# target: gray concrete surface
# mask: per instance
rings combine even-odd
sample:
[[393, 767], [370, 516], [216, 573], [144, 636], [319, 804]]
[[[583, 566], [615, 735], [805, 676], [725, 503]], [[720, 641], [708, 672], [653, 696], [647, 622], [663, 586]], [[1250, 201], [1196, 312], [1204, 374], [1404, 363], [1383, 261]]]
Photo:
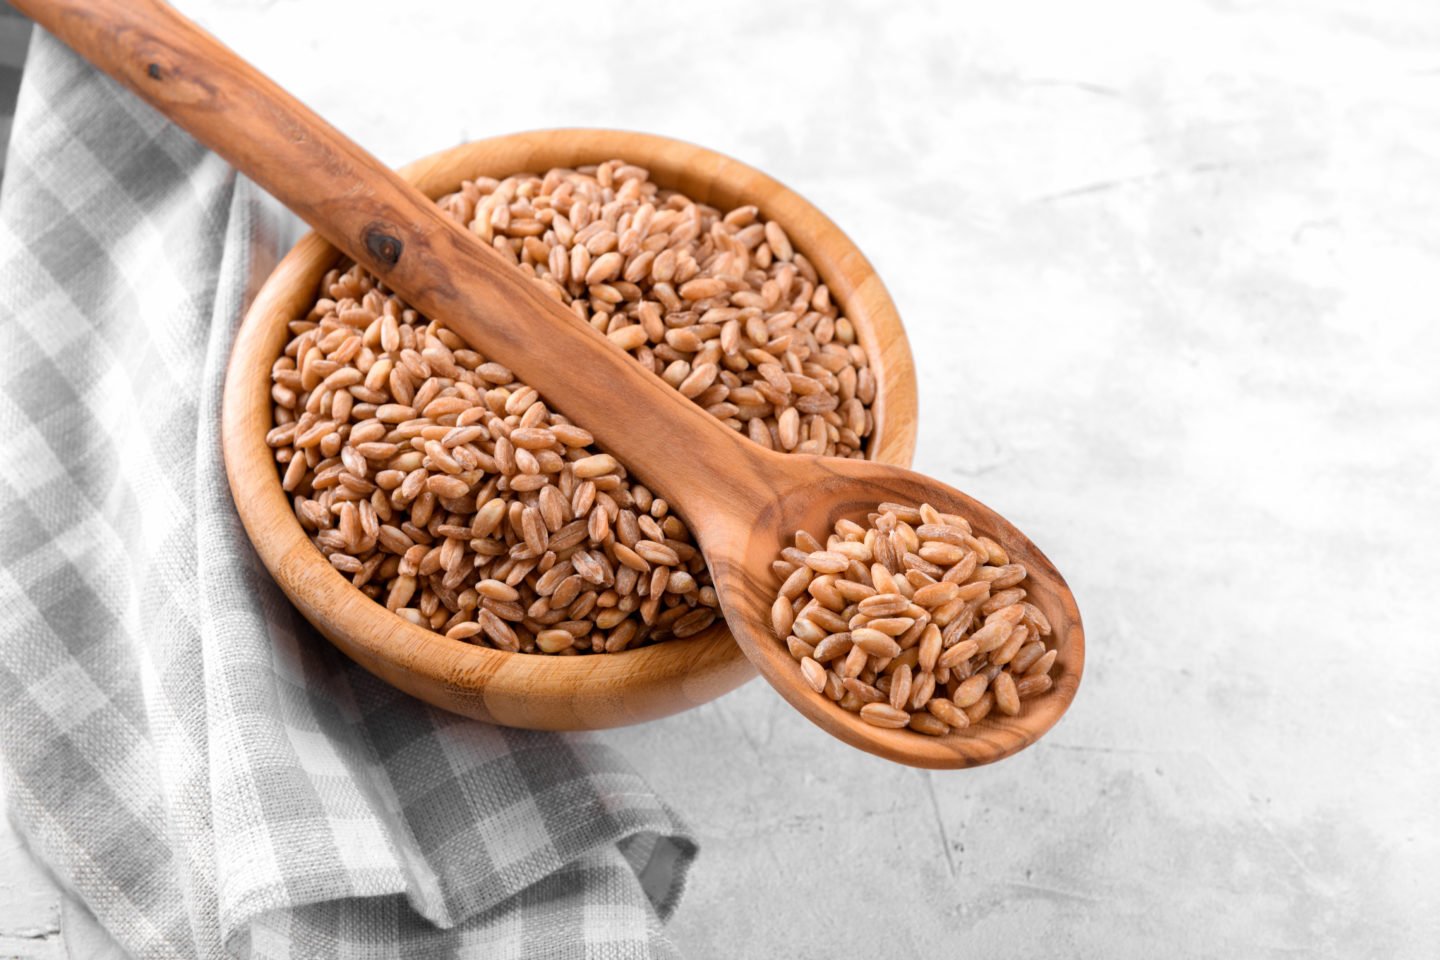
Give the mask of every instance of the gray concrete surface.
[[[457, 5], [357, 4], [195, 0], [180, 4], [386, 160], [396, 163], [472, 136], [569, 123], [640, 128], [697, 140], [773, 172], [830, 213], [880, 267], [912, 335], [922, 386], [919, 467], [973, 493], [1027, 529], [1069, 577], [1088, 624], [1090, 666], [1074, 710], [1041, 745], [989, 769], [934, 775], [887, 765], [825, 739], [758, 683], [679, 718], [602, 735], [625, 750], [703, 836], [704, 850], [671, 931], [690, 958], [785, 956], [1434, 957], [1440, 926], [1440, 767], [1434, 755], [1440, 664], [1433, 613], [1440, 527], [1440, 325], [1440, 9], [1430, 2], [818, 3]], [[53, 906], [41, 895], [0, 910], [0, 953], [52, 957]], [[11, 845], [0, 845], [0, 876], [20, 870]]]

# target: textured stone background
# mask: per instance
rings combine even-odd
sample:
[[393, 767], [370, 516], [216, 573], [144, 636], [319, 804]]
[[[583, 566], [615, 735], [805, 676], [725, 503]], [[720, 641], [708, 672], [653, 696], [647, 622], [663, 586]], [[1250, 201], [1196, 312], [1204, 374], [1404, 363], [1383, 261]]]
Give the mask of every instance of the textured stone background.
[[[602, 735], [625, 749], [703, 835], [704, 849], [672, 933], [690, 957], [955, 956], [1434, 957], [1440, 926], [1440, 771], [1431, 742], [1440, 712], [1440, 655], [1431, 603], [1440, 573], [1440, 376], [1440, 8], [1431, 2], [1000, 3], [426, 4], [185, 0], [185, 9], [387, 161], [398, 163], [467, 138], [539, 126], [598, 125], [644, 129], [695, 140], [768, 170], [824, 208], [879, 266], [909, 327], [922, 385], [918, 467], [974, 494], [1025, 528], [1069, 577], [1087, 621], [1090, 669], [1072, 712], [1043, 744], [990, 769], [934, 775], [887, 765], [826, 740], [759, 683], [679, 718]], [[60, 956], [54, 896], [0, 837], [0, 956]]]

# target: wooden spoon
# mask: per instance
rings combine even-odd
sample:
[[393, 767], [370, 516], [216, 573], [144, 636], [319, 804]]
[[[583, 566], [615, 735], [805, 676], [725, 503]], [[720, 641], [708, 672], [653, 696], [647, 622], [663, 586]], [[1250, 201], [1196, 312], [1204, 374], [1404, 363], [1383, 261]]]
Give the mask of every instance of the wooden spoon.
[[[543, 293], [510, 264], [384, 166], [199, 28], [158, 0], [11, 0], [24, 12], [242, 171], [422, 312], [438, 319], [535, 388], [678, 509], [693, 530], [713, 576], [728, 626], [748, 657], [791, 704], [829, 733], [859, 748], [899, 762], [926, 767], [964, 767], [999, 759], [1033, 742], [1057, 721], [1074, 696], [1083, 668], [1083, 631], [1073, 597], [1060, 575], [1028, 539], [995, 512], [944, 484], [903, 469], [855, 460], [780, 455], [762, 448], [726, 428]], [[1050, 618], [1060, 655], [1055, 686], [1013, 718], [993, 717], [962, 733], [937, 738], [871, 726], [805, 686], [797, 664], [771, 630], [769, 612], [779, 583], [769, 567], [798, 528], [822, 536], [841, 515], [861, 519], [881, 501], [931, 505], [960, 514], [997, 541], [1029, 572], [1029, 595]]]

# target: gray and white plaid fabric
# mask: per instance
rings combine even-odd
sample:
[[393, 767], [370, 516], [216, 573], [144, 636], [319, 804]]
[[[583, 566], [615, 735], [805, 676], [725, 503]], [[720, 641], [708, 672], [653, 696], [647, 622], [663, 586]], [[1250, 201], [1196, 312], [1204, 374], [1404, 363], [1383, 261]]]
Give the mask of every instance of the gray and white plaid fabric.
[[12, 815], [39, 857], [127, 954], [139, 957], [566, 957], [675, 956], [661, 925], [676, 905], [695, 846], [683, 825], [615, 751], [584, 739], [487, 727], [428, 708], [355, 668], [301, 622], [257, 564], [232, 508], [220, 458], [218, 423], [223, 366], [248, 287], [274, 262], [286, 221], [252, 185], [38, 30], [22, 84], [0, 205], [0, 588], [0, 745]]
[[0, 181], [3, 181], [3, 157], [11, 126], [15, 101], [31, 28], [30, 23], [7, 3], [0, 0]]

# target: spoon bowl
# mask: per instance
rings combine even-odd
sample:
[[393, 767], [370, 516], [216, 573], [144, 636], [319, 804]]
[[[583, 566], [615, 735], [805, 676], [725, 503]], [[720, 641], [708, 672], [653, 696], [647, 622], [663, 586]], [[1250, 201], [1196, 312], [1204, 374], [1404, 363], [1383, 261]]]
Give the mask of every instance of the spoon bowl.
[[[1057, 569], [1023, 533], [984, 504], [938, 481], [909, 470], [868, 461], [810, 457], [785, 457], [757, 450], [762, 472], [773, 486], [770, 496], [738, 507], [703, 510], [696, 534], [710, 567], [730, 631], [762, 676], [797, 710], [828, 733], [857, 748], [900, 763], [927, 768], [957, 768], [981, 765], [1005, 758], [1036, 741], [1058, 721], [1073, 700], [1084, 668], [1084, 631], [1074, 597]], [[1011, 718], [994, 711], [979, 724], [941, 737], [929, 737], [910, 730], [873, 727], [804, 683], [799, 666], [770, 625], [770, 609], [781, 583], [769, 567], [799, 529], [821, 538], [839, 518], [862, 522], [882, 502], [926, 504], [967, 518], [977, 532], [1002, 544], [1012, 560], [1026, 566], [1027, 599], [1041, 609], [1052, 626], [1051, 642], [1058, 652], [1050, 691], [1025, 701], [1021, 714]]]

